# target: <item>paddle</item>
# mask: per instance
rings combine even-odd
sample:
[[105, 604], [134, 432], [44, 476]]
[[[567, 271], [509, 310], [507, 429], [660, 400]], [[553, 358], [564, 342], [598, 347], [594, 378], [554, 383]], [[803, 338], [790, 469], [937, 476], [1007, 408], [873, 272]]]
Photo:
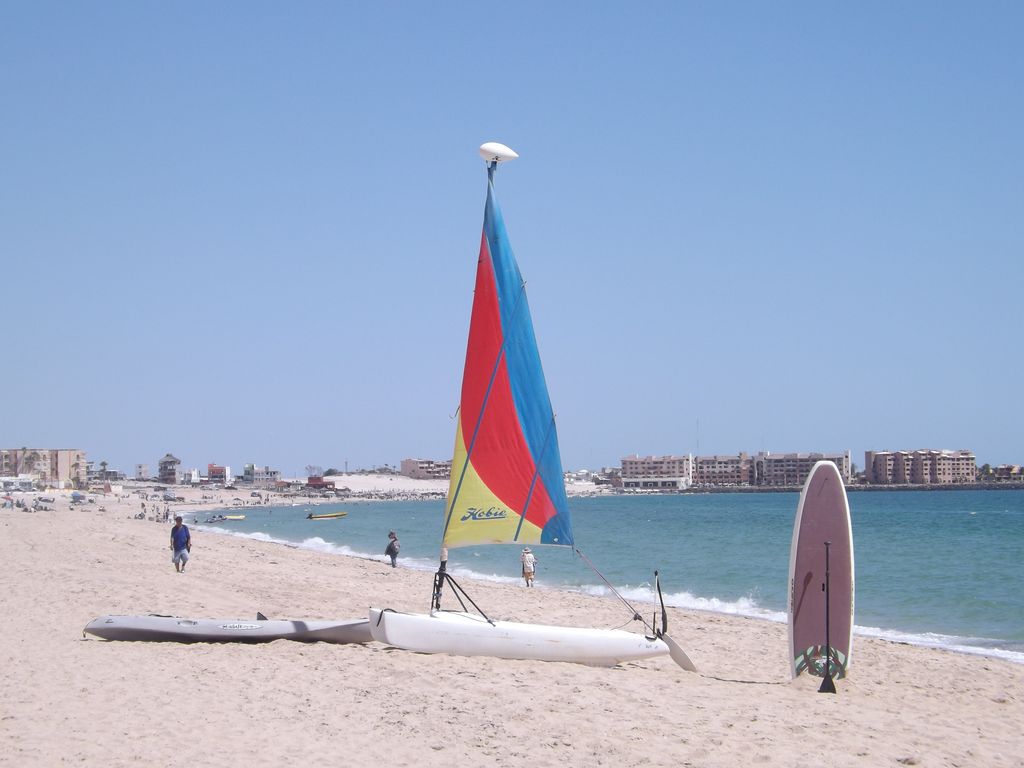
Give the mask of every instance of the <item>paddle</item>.
[[697, 670], [695, 666], [683, 650], [669, 635], [662, 633], [660, 639], [665, 642], [669, 649], [671, 658], [682, 668], [687, 671], [696, 672]]
[[687, 671], [696, 672], [696, 668], [685, 652], [667, 633], [667, 615], [660, 585], [660, 577], [658, 571], [655, 571], [655, 579], [656, 587], [661, 607], [662, 617], [662, 627], [657, 633], [659, 638], [668, 646], [671, 658], [682, 668]]
[[834, 694], [837, 692], [834, 684], [831, 667], [830, 625], [829, 618], [829, 598], [830, 578], [829, 555], [830, 541], [825, 541], [825, 581], [823, 585], [823, 589], [825, 593], [825, 617], [826, 651], [826, 663], [822, 683], [819, 689], [818, 693], [830, 693]]

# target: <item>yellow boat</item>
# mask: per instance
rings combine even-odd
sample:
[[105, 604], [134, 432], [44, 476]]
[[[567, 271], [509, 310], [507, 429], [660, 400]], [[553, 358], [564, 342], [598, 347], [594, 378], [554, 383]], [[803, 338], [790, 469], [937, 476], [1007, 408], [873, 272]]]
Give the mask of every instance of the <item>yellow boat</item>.
[[243, 520], [247, 517], [243, 514], [244, 515], [228, 515], [224, 516], [225, 521], [236, 521]]
[[344, 510], [339, 512], [335, 512], [318, 514], [309, 513], [306, 519], [313, 520], [325, 520], [342, 518], [348, 514]]

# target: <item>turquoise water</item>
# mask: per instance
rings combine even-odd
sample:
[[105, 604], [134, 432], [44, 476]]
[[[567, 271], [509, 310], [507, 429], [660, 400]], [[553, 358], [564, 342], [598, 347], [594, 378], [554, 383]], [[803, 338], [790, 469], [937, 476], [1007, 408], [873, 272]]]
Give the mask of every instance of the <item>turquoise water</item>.
[[[919, 492], [863, 492], [850, 494], [856, 569], [856, 632], [967, 652], [992, 654], [1024, 664], [1024, 491], [923, 491]], [[670, 605], [785, 621], [789, 552], [798, 493], [770, 493], [570, 498], [576, 544], [618, 591], [642, 610], [654, 601], [652, 572], [659, 569], [666, 600]], [[196, 528], [295, 544], [307, 548], [384, 560], [388, 529], [396, 529], [402, 544], [400, 565], [424, 570], [424, 610], [429, 606], [430, 572], [436, 569], [444, 501], [350, 503], [316, 507], [245, 508], [245, 521]], [[539, 560], [537, 586], [608, 594], [600, 578], [570, 549], [553, 547], [534, 547]], [[494, 546], [451, 550], [448, 570], [464, 576], [519, 584], [519, 546]], [[349, 516], [335, 521], [308, 521], [306, 513], [345, 509]]]

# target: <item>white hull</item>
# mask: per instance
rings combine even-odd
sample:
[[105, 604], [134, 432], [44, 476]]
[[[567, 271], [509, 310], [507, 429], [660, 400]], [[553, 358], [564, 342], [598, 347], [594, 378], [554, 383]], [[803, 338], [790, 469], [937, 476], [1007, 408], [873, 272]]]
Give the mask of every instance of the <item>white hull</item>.
[[192, 619], [176, 617], [148, 615], [144, 616], [104, 616], [94, 619], [82, 631], [107, 640], [184, 642], [268, 642], [284, 639], [306, 642], [353, 643], [364, 643], [372, 640], [366, 619], [333, 621], [321, 620], [249, 620], [227, 619]]
[[371, 608], [369, 623], [373, 639], [401, 649], [424, 653], [442, 653], [471, 656], [477, 655], [511, 659], [569, 662], [597, 666], [613, 666], [622, 662], [639, 660], [669, 654], [669, 647], [661, 640], [621, 630], [606, 630], [542, 625], [497, 621], [492, 624], [479, 615], [444, 611], [427, 614], [411, 614]]

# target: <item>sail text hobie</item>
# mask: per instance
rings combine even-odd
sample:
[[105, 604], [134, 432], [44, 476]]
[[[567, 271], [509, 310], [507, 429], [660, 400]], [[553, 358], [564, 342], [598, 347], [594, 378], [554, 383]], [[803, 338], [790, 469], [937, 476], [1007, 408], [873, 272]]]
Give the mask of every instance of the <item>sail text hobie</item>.
[[460, 522], [493, 520], [502, 519], [506, 519], [510, 516], [508, 510], [499, 508], [491, 507], [486, 510], [474, 507], [470, 507], [461, 518]]

